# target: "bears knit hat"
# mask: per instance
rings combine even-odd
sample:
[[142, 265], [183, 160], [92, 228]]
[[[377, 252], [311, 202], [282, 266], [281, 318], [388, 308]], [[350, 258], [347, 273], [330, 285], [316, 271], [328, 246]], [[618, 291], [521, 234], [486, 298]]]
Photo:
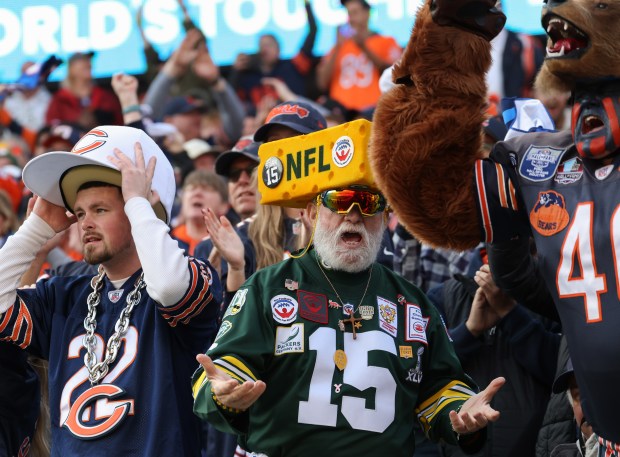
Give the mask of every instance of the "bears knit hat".
[[267, 138], [269, 129], [274, 126], [278, 125], [288, 127], [301, 134], [308, 134], [326, 128], [327, 123], [324, 117], [317, 108], [311, 104], [304, 102], [285, 102], [276, 106], [270, 111], [264, 124], [254, 133], [254, 142], [263, 142]]
[[108, 156], [112, 156], [115, 148], [119, 149], [135, 163], [134, 146], [137, 142], [141, 144], [146, 165], [152, 156], [157, 159], [151, 188], [159, 193], [160, 201], [153, 208], [158, 218], [169, 224], [176, 188], [173, 168], [159, 146], [142, 130], [124, 126], [101, 126], [93, 129], [81, 138], [70, 152], [55, 151], [43, 154], [29, 161], [24, 168], [22, 177], [25, 184], [33, 193], [54, 204], [65, 207], [72, 213], [79, 187], [88, 182], [100, 181], [121, 187], [121, 174], [117, 167], [108, 160]]

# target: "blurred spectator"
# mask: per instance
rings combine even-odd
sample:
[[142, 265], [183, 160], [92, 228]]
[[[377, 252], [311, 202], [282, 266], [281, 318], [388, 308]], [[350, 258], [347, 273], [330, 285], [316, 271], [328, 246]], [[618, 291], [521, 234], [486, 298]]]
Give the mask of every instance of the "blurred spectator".
[[580, 393], [573, 370], [572, 361], [568, 358], [561, 374], [555, 379], [552, 389], [554, 394], [565, 394], [567, 399], [573, 410], [576, 435], [575, 442], [559, 445], [551, 452], [550, 457], [595, 457], [599, 455], [599, 443], [598, 438], [594, 433], [583, 412], [580, 397]]
[[[487, 379], [492, 379], [499, 374], [511, 380], [493, 400], [493, 407], [502, 411], [502, 421], [488, 425], [487, 442], [484, 449], [475, 455], [481, 457], [486, 455], [508, 457], [534, 456], [537, 435], [545, 412], [554, 378], [560, 340], [556, 325], [544, 322], [502, 292], [494, 283], [489, 266], [485, 264], [471, 277], [459, 275], [427, 293], [444, 317], [458, 357], [464, 369], [478, 385], [484, 385]], [[440, 444], [442, 455], [464, 457], [463, 452], [455, 446]]]
[[383, 36], [369, 30], [370, 6], [366, 0], [341, 0], [342, 5], [347, 9], [349, 23], [338, 28], [336, 45], [332, 49], [322, 60], [317, 70], [317, 83], [320, 89], [347, 108], [361, 111], [375, 107], [380, 95], [379, 79], [383, 71], [391, 65], [400, 57], [402, 50], [392, 37]]
[[177, 96], [168, 101], [165, 106], [163, 112], [163, 121], [174, 126], [181, 134], [186, 141], [192, 140], [200, 137], [202, 118], [202, 114], [206, 111], [206, 107], [203, 101], [198, 99], [187, 96]]
[[202, 211], [208, 208], [218, 217], [226, 214], [229, 208], [226, 184], [222, 178], [214, 173], [201, 170], [195, 170], [186, 177], [183, 184], [180, 214], [181, 222], [172, 229], [171, 236], [187, 245], [187, 255], [194, 255], [194, 249], [201, 240], [208, 235]]
[[60, 124], [55, 126], [46, 126], [37, 132], [37, 138], [35, 148], [33, 152], [33, 156], [37, 156], [46, 152], [55, 151], [70, 151], [77, 142], [86, 132], [79, 125], [64, 124]]
[[[25, 89], [15, 91], [7, 97], [4, 103], [5, 108], [13, 119], [23, 126], [25, 126], [31, 130], [36, 131], [43, 127], [45, 123], [45, 118], [51, 99], [51, 95], [44, 85], [39, 85], [33, 89]], [[27, 69], [34, 65], [34, 62], [28, 61], [23, 64], [21, 70], [23, 75]]]
[[434, 248], [424, 244], [414, 237], [399, 223], [396, 227], [392, 238], [394, 247], [393, 271], [399, 274], [426, 293], [431, 289], [440, 285], [457, 274], [463, 274], [467, 272], [472, 256], [472, 251], [459, 252], [440, 248]]
[[228, 182], [228, 192], [231, 211], [226, 216], [233, 225], [255, 214], [257, 207], [257, 195], [258, 193], [256, 183], [252, 184], [251, 175], [254, 169], [256, 169], [259, 163], [258, 151], [260, 144], [252, 141], [252, 137], [244, 137], [240, 139], [232, 150], [222, 153], [216, 161], [215, 166], [216, 173], [226, 178]]
[[13, 205], [10, 198], [4, 191], [0, 190], [0, 247], [3, 246], [9, 236], [13, 234], [19, 226], [16, 214], [14, 210]]
[[571, 126], [571, 110], [568, 106], [568, 102], [571, 96], [570, 92], [562, 92], [551, 89], [545, 92], [537, 89], [534, 92], [534, 97], [541, 101], [549, 113], [554, 122], [556, 130], [568, 130]]
[[60, 88], [53, 96], [45, 119], [47, 124], [67, 123], [77, 123], [87, 131], [97, 125], [108, 125], [113, 124], [122, 125], [122, 118], [120, 105], [113, 93], [95, 84], [92, 75], [92, 64], [93, 52], [83, 53], [77, 52], [68, 59], [67, 75]]
[[259, 53], [250, 55], [243, 53], [238, 54], [233, 65], [229, 80], [248, 110], [255, 109], [266, 95], [275, 95], [272, 86], [265, 82], [264, 78], [274, 78], [283, 81], [293, 93], [304, 96], [308, 95], [307, 84], [308, 76], [314, 65], [313, 49], [317, 32], [316, 20], [309, 0], [304, 3], [309, 28], [308, 33], [300, 50], [291, 60], [280, 59], [280, 44], [274, 35], [266, 34], [259, 37]]
[[183, 147], [188, 157], [192, 160], [194, 169], [207, 171], [211, 172], [215, 172], [215, 163], [218, 157], [223, 152], [220, 146], [213, 146], [201, 139], [193, 139], [184, 143]]
[[[492, 49], [492, 64], [487, 74], [487, 81], [489, 93], [497, 96], [499, 100], [505, 97], [532, 97], [533, 83], [536, 75], [541, 66], [545, 56], [545, 51], [541, 43], [536, 37], [520, 33], [513, 32], [505, 28], [491, 41]], [[501, 8], [501, 1], [496, 4]]]

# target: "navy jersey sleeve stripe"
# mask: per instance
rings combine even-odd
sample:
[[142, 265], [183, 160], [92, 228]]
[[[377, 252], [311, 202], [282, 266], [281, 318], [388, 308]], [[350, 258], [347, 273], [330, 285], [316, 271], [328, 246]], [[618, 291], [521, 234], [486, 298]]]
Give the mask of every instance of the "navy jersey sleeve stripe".
[[7, 334], [11, 334], [1, 339], [4, 341], [11, 341], [19, 347], [25, 349], [30, 346], [32, 341], [33, 329], [33, 321], [30, 313], [24, 302], [20, 299], [16, 304], [6, 311], [4, 318], [0, 324], [0, 332]]
[[530, 235], [528, 216], [520, 212], [517, 202], [518, 183], [514, 181], [510, 171], [505, 164], [499, 163], [491, 159], [477, 160], [475, 167], [475, 186], [478, 197], [477, 202], [481, 226], [483, 230], [484, 241], [488, 243], [506, 241], [518, 235]]
[[190, 258], [189, 264], [190, 276], [190, 286], [185, 295], [178, 304], [168, 308], [164, 307], [159, 307], [161, 314], [168, 322], [171, 327], [176, 327], [180, 322], [186, 324], [190, 322], [192, 318], [197, 317], [213, 299], [213, 295], [210, 288], [211, 276], [208, 270], [208, 266], [196, 259]]
[[484, 179], [483, 161], [477, 160], [475, 168], [476, 189], [478, 195], [479, 213], [482, 219], [482, 226], [484, 230], [485, 238], [484, 236], [485, 242], [489, 243], [493, 241], [493, 228], [492, 228], [488, 202], [487, 201], [485, 180]]

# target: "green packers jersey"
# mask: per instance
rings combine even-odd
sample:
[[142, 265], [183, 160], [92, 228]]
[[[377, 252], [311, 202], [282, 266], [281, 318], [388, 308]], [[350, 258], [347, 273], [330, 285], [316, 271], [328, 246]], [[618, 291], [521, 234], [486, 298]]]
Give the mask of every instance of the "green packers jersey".
[[418, 419], [431, 440], [442, 439], [457, 444], [448, 416], [449, 411], [457, 408], [473, 394], [454, 351], [440, 316], [419, 289], [379, 264], [366, 271], [356, 274], [319, 268], [315, 252], [311, 251], [300, 259], [290, 259], [260, 271], [251, 277], [232, 299], [215, 342], [207, 352], [218, 368], [240, 381], [261, 379], [266, 383], [266, 390], [247, 412], [235, 415], [219, 408], [212, 398], [211, 385], [201, 369], [194, 376], [195, 412], [222, 430], [239, 434], [247, 449], [271, 457], [281, 456], [352, 455], [412, 457], [414, 449], [413, 422]]

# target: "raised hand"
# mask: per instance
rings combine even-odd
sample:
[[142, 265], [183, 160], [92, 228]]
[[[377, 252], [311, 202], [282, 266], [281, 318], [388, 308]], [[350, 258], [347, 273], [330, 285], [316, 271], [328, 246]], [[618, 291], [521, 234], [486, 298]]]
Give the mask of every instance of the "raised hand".
[[244, 246], [239, 236], [234, 229], [229, 221], [225, 216], [217, 217], [210, 208], [202, 211], [205, 224], [214, 246], [223, 259], [227, 262], [230, 268], [236, 270], [241, 270], [245, 267], [244, 252]]
[[491, 307], [485, 294], [482, 288], [478, 288], [473, 300], [469, 316], [465, 324], [470, 333], [476, 337], [480, 336], [485, 331], [496, 325], [499, 322], [500, 318], [496, 311]]
[[128, 156], [118, 149], [114, 149], [114, 157], [108, 155], [108, 160], [118, 168], [121, 173], [122, 179], [122, 193], [125, 202], [134, 197], [141, 197], [146, 198], [149, 202], [156, 201], [157, 197], [151, 190], [151, 186], [156, 164], [156, 157], [151, 157], [147, 166], [145, 164], [144, 155], [140, 143], [134, 144], [135, 160], [135, 165]]
[[454, 411], [450, 411], [449, 416], [453, 430], [460, 435], [473, 433], [485, 427], [489, 422], [493, 422], [500, 418], [500, 413], [491, 407], [490, 403], [494, 396], [505, 383], [504, 377], [498, 377], [489, 383], [486, 389], [468, 399], [462, 406], [459, 412]]
[[213, 391], [218, 401], [227, 407], [239, 410], [246, 410], [262, 395], [266, 388], [266, 384], [262, 381], [245, 381], [242, 385], [237, 381], [221, 370], [216, 367], [208, 356], [204, 354], [200, 354], [196, 358], [205, 370], [207, 377], [210, 380]]
[[65, 208], [51, 203], [35, 195], [29, 202], [28, 205], [29, 209], [32, 208], [32, 212], [43, 219], [56, 233], [62, 232], [72, 225], [77, 220], [75, 216], [69, 214]]
[[495, 313], [501, 318], [514, 309], [517, 304], [515, 300], [510, 297], [495, 285], [490, 269], [489, 265], [483, 265], [476, 273], [474, 279], [475, 281], [482, 290], [486, 298], [488, 303]]
[[138, 80], [133, 76], [122, 73], [118, 73], [113, 75], [111, 82], [112, 87], [120, 102], [123, 107], [134, 104], [138, 104]]

